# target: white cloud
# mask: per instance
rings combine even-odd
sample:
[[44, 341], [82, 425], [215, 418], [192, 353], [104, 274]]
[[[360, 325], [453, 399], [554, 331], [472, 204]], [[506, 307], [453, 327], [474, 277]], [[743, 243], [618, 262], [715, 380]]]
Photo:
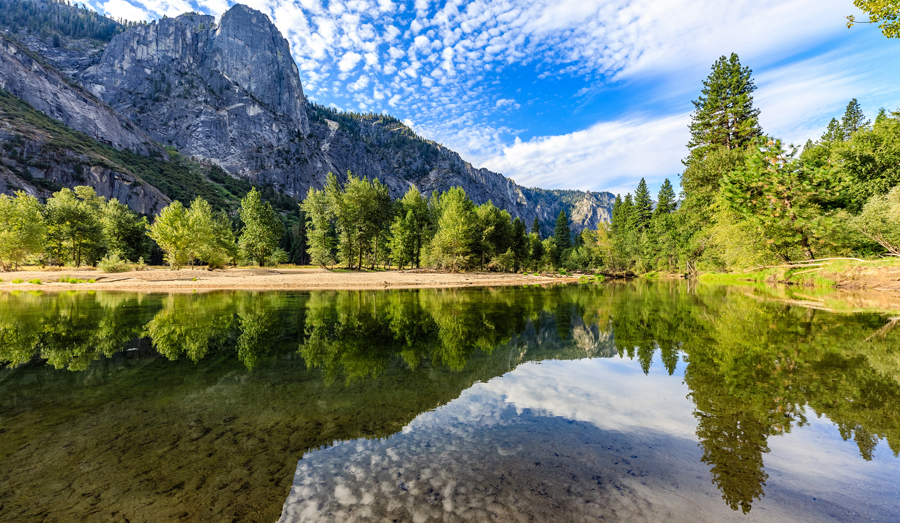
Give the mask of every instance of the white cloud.
[[102, 4], [102, 11], [115, 18], [122, 18], [133, 21], [142, 21], [150, 19], [150, 14], [143, 9], [135, 6], [124, 0], [110, 0]]
[[513, 99], [500, 99], [496, 101], [495, 107], [501, 109], [509, 107], [516, 109], [522, 107]]
[[557, 136], [538, 137], [527, 141], [516, 140], [512, 145], [503, 148], [500, 154], [482, 158], [485, 167], [512, 177], [521, 185], [549, 188], [601, 189], [626, 187], [631, 191], [635, 184], [631, 182], [645, 176], [649, 181], [659, 178], [671, 177], [681, 170], [680, 160], [686, 153], [685, 145], [688, 138], [689, 115], [683, 114], [659, 119], [641, 118], [619, 121], [598, 123], [584, 130]]
[[399, 104], [401, 100], [400, 94], [396, 94], [389, 99], [388, 103], [391, 107], [395, 107], [396, 108]]
[[355, 68], [358, 63], [362, 58], [362, 55], [351, 51], [343, 55], [343, 56], [338, 64], [338, 68], [343, 72], [347, 72]]

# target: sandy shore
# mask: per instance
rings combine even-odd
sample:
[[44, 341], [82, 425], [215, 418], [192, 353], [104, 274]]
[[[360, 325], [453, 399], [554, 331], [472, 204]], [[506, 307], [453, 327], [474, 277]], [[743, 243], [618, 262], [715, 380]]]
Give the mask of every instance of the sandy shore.
[[[66, 270], [28, 270], [0, 273], [0, 291], [21, 290], [63, 291], [68, 290], [112, 290], [154, 292], [186, 292], [228, 289], [265, 290], [324, 290], [440, 288], [478, 286], [499, 286], [558, 283], [577, 281], [577, 277], [562, 278], [549, 275], [542, 276], [502, 273], [448, 273], [424, 270], [371, 272], [334, 272], [323, 269], [234, 269], [215, 271], [182, 269], [177, 271], [159, 268], [111, 274], [90, 269]], [[60, 283], [60, 277], [64, 275], [82, 280], [94, 279], [95, 283]], [[41, 284], [27, 283], [38, 278]], [[23, 283], [11, 283], [21, 279]]]

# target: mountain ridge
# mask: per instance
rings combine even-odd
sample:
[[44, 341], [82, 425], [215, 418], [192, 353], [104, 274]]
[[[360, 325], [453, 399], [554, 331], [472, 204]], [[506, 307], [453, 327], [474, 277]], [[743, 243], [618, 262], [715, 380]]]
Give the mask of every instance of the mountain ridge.
[[[420, 136], [393, 116], [339, 112], [308, 102], [287, 42], [265, 14], [237, 3], [218, 20], [208, 15], [190, 13], [146, 23], [104, 29], [103, 35], [110, 35], [108, 43], [95, 38], [96, 47], [50, 30], [20, 34], [5, 26], [3, 30], [35, 52], [56, 56], [57, 75], [83, 88], [142, 134], [195, 160], [215, 164], [236, 178], [271, 187], [278, 192], [301, 200], [310, 187], [322, 188], [328, 171], [345, 180], [348, 171], [358, 176], [381, 179], [397, 199], [413, 185], [426, 194], [461, 185], [476, 203], [490, 201], [530, 224], [537, 217], [546, 235], [560, 210], [566, 210], [576, 232], [609, 220], [614, 195], [604, 192], [557, 191], [522, 187], [503, 175], [473, 166], [449, 148]], [[140, 151], [132, 144], [132, 150], [149, 155], [159, 154], [160, 146]], [[53, 9], [78, 9], [54, 2]], [[0, 79], [8, 67], [0, 63]], [[101, 141], [122, 146], [104, 136]], [[90, 135], [90, 130], [69, 125]], [[64, 119], [45, 111], [50, 116], [67, 123]]]

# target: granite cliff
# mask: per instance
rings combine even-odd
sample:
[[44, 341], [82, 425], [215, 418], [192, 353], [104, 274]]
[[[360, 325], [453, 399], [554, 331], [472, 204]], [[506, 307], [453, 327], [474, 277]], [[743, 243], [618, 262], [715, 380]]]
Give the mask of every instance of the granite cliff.
[[[561, 209], [571, 216], [574, 229], [593, 228], [610, 216], [612, 194], [574, 191], [549, 191], [525, 188], [498, 173], [474, 167], [448, 148], [419, 136], [395, 117], [338, 112], [308, 102], [288, 44], [266, 15], [238, 3], [219, 19], [194, 13], [124, 27], [99, 16], [104, 27], [89, 34], [70, 34], [56, 27], [44, 32], [0, 27], [13, 38], [6, 38], [0, 60], [0, 79], [5, 79], [2, 87], [31, 104], [36, 109], [105, 144], [168, 161], [159, 144], [175, 150], [199, 164], [219, 166], [236, 179], [271, 188], [275, 193], [301, 199], [311, 187], [322, 187], [329, 171], [345, 179], [347, 172], [384, 181], [398, 198], [413, 184], [426, 194], [461, 185], [477, 204], [489, 200], [530, 224], [537, 216], [547, 234]], [[44, 1], [4, 0], [0, 3], [34, 5], [34, 12], [54, 11], [51, 21], [76, 8]], [[29, 94], [29, 86], [40, 86], [39, 95]]]

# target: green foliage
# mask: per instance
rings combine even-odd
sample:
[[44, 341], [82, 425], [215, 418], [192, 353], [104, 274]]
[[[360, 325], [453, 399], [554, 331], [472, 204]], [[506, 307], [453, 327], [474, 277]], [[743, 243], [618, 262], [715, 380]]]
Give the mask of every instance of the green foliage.
[[634, 207], [632, 213], [632, 221], [634, 226], [637, 230], [642, 232], [649, 228], [653, 210], [651, 196], [644, 179], [642, 177], [635, 191], [634, 202]]
[[194, 240], [190, 226], [188, 212], [179, 201], [175, 201], [161, 211], [149, 229], [149, 235], [165, 253], [165, 261], [174, 269], [178, 269], [191, 262], [194, 257]]
[[[489, 201], [475, 208], [476, 221], [474, 233], [475, 237], [472, 245], [473, 255], [478, 262], [481, 269], [485, 268], [486, 264], [490, 263], [500, 270], [512, 269], [515, 265], [515, 256], [511, 250], [513, 233], [510, 214], [505, 210], [500, 210]], [[498, 259], [509, 253], [502, 261]]]
[[469, 267], [473, 260], [473, 244], [476, 239], [476, 223], [477, 217], [474, 205], [461, 187], [453, 187], [436, 198], [434, 205], [437, 209], [437, 231], [431, 243], [429, 255], [432, 264], [437, 267], [453, 270], [459, 270]]
[[853, 4], [869, 16], [869, 20], [865, 21], [856, 21], [853, 15], [847, 17], [848, 22], [846, 27], [850, 28], [856, 23], [867, 23], [878, 24], [884, 36], [888, 38], [900, 38], [900, 4], [895, 0], [854, 0]]
[[834, 144], [831, 149], [832, 158], [831, 163], [837, 166], [848, 181], [848, 207], [853, 211], [859, 211], [872, 196], [886, 193], [900, 183], [900, 112], [893, 112], [877, 119], [873, 125], [863, 127], [856, 132], [846, 141]]
[[92, 187], [78, 186], [75, 190], [63, 189], [48, 199], [44, 210], [47, 227], [47, 251], [53, 263], [62, 264], [71, 260], [77, 268], [85, 261], [93, 265], [102, 257], [105, 251], [102, 217], [106, 203], [104, 199], [98, 197]]
[[302, 211], [310, 218], [307, 224], [308, 253], [312, 264], [324, 267], [336, 263], [335, 240], [335, 234], [333, 220], [333, 214], [329, 208], [327, 194], [310, 186], [307, 196], [301, 204]]
[[709, 151], [717, 148], [740, 149], [752, 144], [761, 134], [758, 120], [759, 110], [754, 108], [752, 94], [756, 88], [751, 76], [752, 72], [748, 67], [742, 66], [737, 55], [733, 53], [728, 57], [722, 56], [716, 61], [708, 78], [704, 80], [700, 97], [693, 102], [695, 108], [690, 127], [691, 139], [688, 145], [690, 156], [686, 163], [689, 164], [696, 159], [705, 158]]
[[254, 188], [241, 201], [240, 216], [244, 225], [242, 229], [238, 244], [245, 257], [255, 262], [261, 267], [280, 254], [277, 252], [279, 242], [284, 230], [283, 224], [276, 214], [269, 202], [263, 202], [258, 191]]
[[766, 243], [776, 255], [789, 262], [798, 250], [808, 259], [813, 259], [815, 251], [826, 234], [830, 225], [821, 207], [824, 203], [839, 199], [843, 185], [828, 169], [810, 168], [794, 158], [796, 150], [787, 152], [779, 141], [766, 140], [760, 142], [759, 150], [753, 152], [747, 157], [744, 166], [727, 174], [722, 182], [722, 194], [731, 208], [749, 222], [758, 227]]
[[100, 271], [108, 273], [118, 273], [130, 271], [130, 267], [128, 260], [120, 258], [116, 252], [111, 252], [98, 262], [97, 266]]
[[864, 207], [860, 215], [853, 220], [853, 224], [863, 235], [876, 242], [887, 251], [895, 256], [900, 256], [900, 184], [885, 195], [876, 195], [871, 197]]
[[33, 2], [26, 0], [0, 0], [0, 26], [8, 28], [14, 33], [26, 31], [33, 34], [53, 34], [54, 47], [59, 47], [59, 35], [77, 39], [88, 38], [108, 42], [116, 35], [122, 32], [132, 22], [119, 23], [85, 7], [77, 8], [58, 1]]
[[111, 199], [104, 205], [101, 223], [108, 251], [127, 260], [135, 261], [150, 252], [146, 234], [148, 223], [146, 217], [140, 217], [125, 205], [120, 203], [117, 199]]
[[30, 279], [32, 280], [28, 280], [28, 283], [36, 285], [41, 285], [41, 283], [42, 283], [40, 279]]
[[399, 202], [397, 215], [390, 226], [391, 244], [390, 248], [394, 260], [400, 269], [407, 265], [416, 268], [420, 267], [423, 247], [430, 241], [429, 232], [429, 214], [427, 201], [417, 189], [413, 185]]
[[6, 195], [0, 195], [0, 269], [5, 271], [18, 266], [28, 257], [36, 256], [42, 253], [46, 228], [40, 204], [37, 199], [22, 192], [17, 192], [13, 198]]
[[571, 232], [567, 215], [564, 210], [561, 210], [557, 218], [553, 236], [557, 249], [560, 254], [568, 249], [572, 247]]

